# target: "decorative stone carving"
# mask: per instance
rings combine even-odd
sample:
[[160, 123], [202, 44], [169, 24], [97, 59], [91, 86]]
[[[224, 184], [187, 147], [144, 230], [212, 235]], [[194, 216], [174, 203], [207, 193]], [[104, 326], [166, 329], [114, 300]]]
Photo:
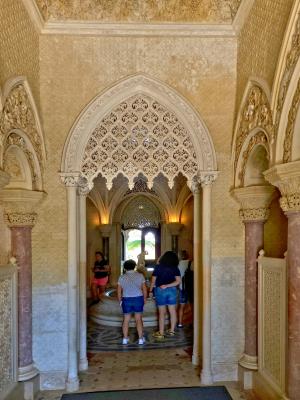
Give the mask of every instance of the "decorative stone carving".
[[202, 187], [208, 185], [212, 185], [216, 179], [218, 175], [218, 172], [216, 171], [203, 171], [199, 173], [199, 177], [201, 184]]
[[269, 182], [278, 187], [281, 193], [280, 204], [284, 212], [300, 212], [300, 161], [295, 161], [297, 162], [292, 162], [275, 166], [264, 173], [265, 177]]
[[91, 186], [94, 178], [100, 173], [107, 178], [107, 187], [111, 188], [113, 179], [121, 172], [129, 181], [129, 188], [133, 187], [134, 178], [141, 174], [146, 176], [151, 187], [154, 179], [159, 172], [163, 173], [171, 185], [180, 170], [190, 182], [198, 169], [195, 151], [187, 130], [183, 124], [172, 111], [168, 110], [165, 106], [149, 96], [138, 94], [124, 101], [106, 115], [94, 130], [87, 144], [82, 165], [82, 173]]
[[291, 42], [290, 47], [287, 54], [284, 71], [281, 79], [278, 96], [276, 108], [275, 127], [275, 132], [277, 132], [280, 120], [283, 107], [288, 89], [290, 82], [300, 55], [300, 15], [299, 13], [294, 29], [294, 31]]
[[9, 227], [14, 227], [19, 226], [17, 227], [24, 226], [34, 226], [36, 222], [37, 217], [37, 213], [5, 213], [4, 215], [4, 219], [6, 223]]
[[293, 99], [291, 107], [289, 111], [288, 117], [288, 121], [285, 134], [284, 144], [283, 159], [283, 163], [287, 163], [291, 161], [292, 155], [292, 148], [293, 140], [295, 125], [296, 120], [300, 102], [300, 80], [299, 78], [297, 86]]
[[158, 226], [161, 220], [161, 216], [158, 209], [151, 200], [144, 196], [137, 196], [131, 200], [125, 208], [123, 212], [122, 221], [123, 226], [125, 229], [130, 228], [159, 227]]
[[239, 212], [241, 218], [244, 222], [249, 221], [263, 221], [267, 220], [269, 213], [269, 205], [271, 202], [275, 192], [275, 188], [271, 186], [250, 186], [248, 187], [240, 188], [232, 190], [231, 194], [239, 204], [240, 204], [241, 208]]
[[125, 197], [130, 194], [137, 193], [149, 193], [155, 196], [157, 196], [157, 194], [153, 188], [148, 188], [147, 183], [144, 179], [140, 179], [140, 177], [134, 184], [134, 185], [133, 189], [129, 189], [124, 193], [124, 197]]
[[268, 140], [266, 134], [263, 132], [258, 132], [258, 133], [253, 136], [252, 136], [246, 149], [243, 153], [242, 158], [243, 159], [241, 169], [238, 175], [238, 176], [240, 180], [240, 185], [238, 186], [242, 187], [244, 186], [244, 182], [246, 169], [247, 162], [252, 151], [254, 147], [260, 144], [264, 145], [269, 155], [269, 151]]
[[116, 0], [111, 3], [104, 0], [86, 0], [83, 2], [63, 2], [59, 0], [37, 0], [37, 4], [41, 13], [46, 21], [61, 20], [89, 20], [105, 22], [191, 22], [212, 22], [231, 22], [236, 14], [242, 0], [203, 0], [199, 2], [195, 2], [192, 0], [178, 1], [170, 0], [172, 1], [158, 3], [150, 0]]
[[241, 209], [239, 212], [239, 214], [243, 222], [252, 221], [265, 221], [268, 219], [269, 215], [269, 209], [267, 208], [253, 208], [251, 209]]
[[236, 170], [241, 151], [244, 143], [249, 134], [253, 129], [257, 128], [261, 128], [266, 131], [268, 136], [268, 140], [272, 143], [275, 139], [274, 132], [274, 127], [272, 121], [272, 114], [269, 102], [265, 93], [262, 88], [254, 84], [249, 90], [245, 104], [242, 110], [240, 120], [236, 137], [235, 150], [235, 154], [234, 167], [236, 172]]
[[43, 144], [38, 129], [37, 122], [35, 119], [34, 112], [30, 103], [27, 93], [23, 84], [17, 84], [11, 91], [5, 101], [2, 112], [0, 115], [0, 144], [1, 142], [1, 135], [3, 141], [4, 136], [14, 129], [19, 129], [26, 133], [32, 143], [42, 170], [43, 162]]
[[61, 182], [66, 186], [68, 187], [69, 186], [75, 187], [79, 186], [80, 181], [81, 177], [79, 173], [60, 173]]

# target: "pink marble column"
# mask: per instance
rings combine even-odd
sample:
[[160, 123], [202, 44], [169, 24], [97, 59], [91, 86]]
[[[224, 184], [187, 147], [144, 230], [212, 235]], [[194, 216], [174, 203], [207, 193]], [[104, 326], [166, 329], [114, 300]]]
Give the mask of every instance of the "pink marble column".
[[245, 227], [245, 348], [244, 361], [248, 360], [244, 366], [248, 368], [255, 369], [257, 368], [257, 343], [258, 315], [257, 311], [258, 285], [258, 279], [257, 258], [259, 251], [263, 248], [264, 238], [264, 221], [244, 221]]
[[35, 214], [15, 214], [7, 215], [8, 222], [11, 230], [11, 247], [12, 255], [16, 258], [18, 267], [18, 368], [18, 381], [24, 381], [30, 379], [35, 376], [38, 372], [33, 363], [32, 354], [32, 252], [31, 231], [35, 221]]
[[291, 400], [298, 400], [300, 397], [300, 211], [296, 212], [287, 212], [286, 214], [288, 218], [288, 253], [287, 257], [288, 265], [288, 364], [287, 373], [288, 383], [287, 381], [288, 397]]

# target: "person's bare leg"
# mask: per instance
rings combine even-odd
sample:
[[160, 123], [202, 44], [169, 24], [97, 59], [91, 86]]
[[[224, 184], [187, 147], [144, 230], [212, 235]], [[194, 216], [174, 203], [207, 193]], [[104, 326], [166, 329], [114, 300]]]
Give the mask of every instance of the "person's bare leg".
[[174, 332], [175, 331], [176, 321], [177, 323], [176, 306], [174, 305], [168, 305], [168, 309], [170, 314], [170, 331]]
[[182, 325], [183, 323], [183, 318], [185, 306], [185, 304], [179, 304], [178, 320], [179, 325]]
[[142, 314], [140, 313], [135, 313], [136, 328], [137, 330], [139, 339], [143, 338], [143, 325]]
[[104, 295], [106, 286], [99, 286], [99, 297], [100, 301], [101, 299]]
[[129, 323], [131, 316], [131, 314], [125, 314], [124, 316], [122, 328], [123, 332], [123, 336], [124, 338], [128, 338]]
[[92, 292], [92, 296], [93, 300], [98, 300], [97, 285], [94, 283], [93, 282], [91, 288]]
[[165, 318], [166, 310], [166, 306], [158, 306], [159, 314], [159, 330], [160, 334], [164, 335]]

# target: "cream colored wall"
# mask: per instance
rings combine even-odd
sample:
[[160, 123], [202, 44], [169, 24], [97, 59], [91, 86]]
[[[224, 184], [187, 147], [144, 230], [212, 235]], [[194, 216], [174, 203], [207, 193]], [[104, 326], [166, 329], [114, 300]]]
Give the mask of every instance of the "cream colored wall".
[[271, 90], [278, 58], [289, 15], [294, 0], [255, 0], [249, 16], [240, 34], [238, 44], [237, 73], [238, 71], [237, 92], [237, 113], [247, 82], [250, 77], [260, 78], [265, 80]]
[[183, 208], [181, 214], [180, 222], [184, 225], [180, 233], [178, 244], [179, 250], [186, 250], [188, 253], [190, 259], [194, 258], [193, 257], [193, 208], [194, 206], [193, 197], [190, 197], [190, 198], [186, 203]]
[[21, 0], [1, 0], [0, 9], [0, 84], [2, 87], [6, 80], [18, 76], [26, 76], [34, 96], [35, 101], [39, 106], [39, 36], [35, 29], [33, 24], [26, 11]]

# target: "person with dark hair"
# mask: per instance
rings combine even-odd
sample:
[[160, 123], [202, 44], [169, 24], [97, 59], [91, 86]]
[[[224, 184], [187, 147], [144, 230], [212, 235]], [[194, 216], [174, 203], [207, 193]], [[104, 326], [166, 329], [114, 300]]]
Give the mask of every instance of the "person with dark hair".
[[176, 312], [177, 296], [177, 287], [181, 282], [180, 272], [178, 268], [178, 262], [179, 264], [178, 256], [173, 251], [167, 251], [160, 257], [158, 265], [155, 266], [152, 276], [150, 288], [150, 297], [152, 293], [155, 286], [155, 298], [159, 313], [159, 330], [152, 335], [156, 338], [162, 340], [164, 339], [165, 321], [166, 310], [168, 309], [170, 316], [170, 329], [165, 333], [170, 336], [175, 336], [175, 329], [177, 318]]
[[183, 325], [183, 318], [185, 307], [188, 301], [188, 295], [186, 277], [186, 272], [190, 266], [191, 262], [189, 259], [188, 254], [186, 250], [183, 250], [179, 252], [179, 263], [178, 267], [181, 275], [181, 283], [179, 286], [179, 296], [178, 317], [178, 323], [177, 327], [182, 329]]
[[98, 251], [95, 254], [95, 260], [93, 269], [94, 277], [92, 281], [92, 294], [94, 301], [94, 302], [98, 302], [104, 294], [107, 283], [110, 270], [108, 263], [104, 258], [104, 256], [102, 252]]
[[135, 271], [136, 263], [134, 260], [128, 260], [124, 262], [123, 267], [125, 273], [121, 275], [118, 281], [117, 292], [118, 299], [124, 315], [122, 328], [123, 332], [123, 337], [122, 344], [126, 346], [129, 342], [128, 332], [131, 315], [134, 314], [139, 339], [137, 344], [142, 345], [145, 343], [145, 339], [143, 335], [143, 323], [142, 316], [144, 305], [147, 299], [147, 290], [143, 274]]

